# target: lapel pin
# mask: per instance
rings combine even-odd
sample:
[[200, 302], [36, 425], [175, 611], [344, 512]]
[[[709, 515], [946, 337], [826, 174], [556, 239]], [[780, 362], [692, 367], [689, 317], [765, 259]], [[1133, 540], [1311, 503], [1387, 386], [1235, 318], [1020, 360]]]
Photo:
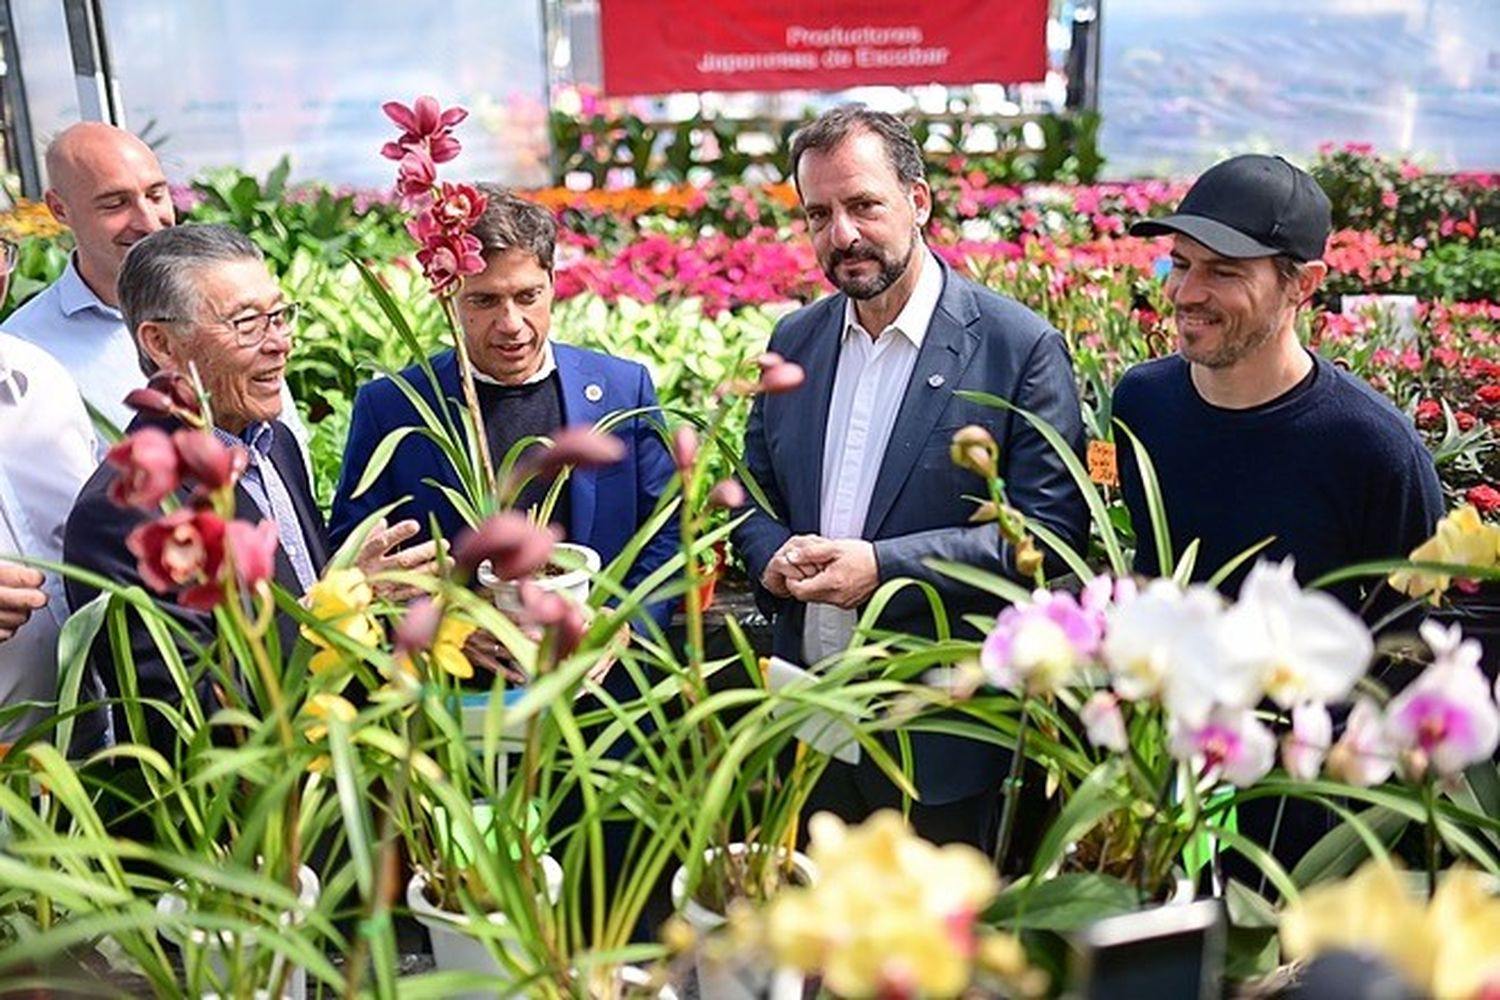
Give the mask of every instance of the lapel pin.
[[940, 388], [946, 381], [944, 375], [934, 373], [927, 379], [927, 383], [932, 389]]
[[584, 395], [585, 399], [592, 403], [598, 403], [603, 397], [603, 389], [598, 383], [589, 383], [584, 389]]

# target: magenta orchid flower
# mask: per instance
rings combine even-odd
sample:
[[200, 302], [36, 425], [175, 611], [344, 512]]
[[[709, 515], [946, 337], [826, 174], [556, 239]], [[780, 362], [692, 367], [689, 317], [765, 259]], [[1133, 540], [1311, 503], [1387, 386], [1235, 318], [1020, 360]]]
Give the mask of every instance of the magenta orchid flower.
[[1073, 595], [1064, 591], [1037, 590], [1030, 603], [1010, 606], [1003, 610], [981, 648], [980, 659], [987, 680], [996, 687], [1035, 694], [1053, 693], [1068, 683], [1077, 668], [1098, 650], [1101, 639], [1099, 623], [1081, 607]]
[[1194, 725], [1174, 716], [1170, 724], [1171, 752], [1174, 758], [1191, 763], [1200, 777], [1216, 780], [1222, 778], [1239, 787], [1249, 787], [1266, 775], [1274, 765], [1276, 748], [1275, 737], [1255, 716], [1252, 710], [1219, 706], [1213, 709], [1202, 724]]
[[487, 207], [488, 198], [471, 185], [443, 182], [436, 201], [431, 210], [437, 224], [447, 233], [467, 233], [479, 219]]
[[1446, 629], [1431, 621], [1422, 624], [1420, 634], [1436, 654], [1434, 661], [1419, 678], [1391, 701], [1386, 715], [1386, 730], [1398, 752], [1420, 751], [1416, 759], [1434, 771], [1439, 777], [1453, 776], [1472, 763], [1490, 758], [1500, 740], [1500, 712], [1492, 699], [1490, 687], [1479, 667], [1480, 649], [1478, 641], [1463, 639], [1459, 625]]
[[465, 275], [482, 273], [486, 265], [481, 252], [482, 246], [477, 238], [467, 234], [457, 235], [440, 235], [425, 243], [417, 254], [417, 259], [435, 294], [441, 296], [456, 291], [459, 280]]
[[451, 129], [467, 117], [467, 111], [459, 106], [443, 110], [435, 98], [424, 95], [417, 98], [411, 108], [394, 101], [383, 104], [382, 109], [389, 119], [404, 131], [397, 141], [386, 143], [380, 152], [388, 159], [399, 160], [411, 149], [425, 148], [435, 164], [455, 159], [461, 149], [459, 142], [450, 135]]
[[232, 520], [224, 526], [224, 545], [232, 561], [236, 575], [245, 589], [253, 591], [274, 577], [275, 557], [279, 544], [276, 522], [268, 519], [253, 524], [242, 520]]
[[116, 506], [134, 506], [147, 510], [155, 510], [180, 484], [181, 469], [178, 451], [170, 436], [158, 427], [148, 426], [141, 428], [114, 444], [106, 454], [105, 462], [117, 470], [117, 478], [109, 485], [108, 496]]
[[491, 570], [500, 580], [516, 580], [529, 576], [542, 568], [550, 558], [556, 538], [552, 530], [534, 525], [525, 515], [515, 511], [504, 511], [486, 519], [476, 528], [461, 534], [453, 548], [454, 561], [463, 569], [472, 570], [485, 560], [491, 561]]

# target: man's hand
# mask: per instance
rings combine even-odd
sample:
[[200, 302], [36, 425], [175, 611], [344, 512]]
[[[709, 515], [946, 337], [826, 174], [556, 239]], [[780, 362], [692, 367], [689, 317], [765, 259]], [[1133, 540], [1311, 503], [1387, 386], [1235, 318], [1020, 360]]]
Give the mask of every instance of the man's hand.
[[821, 564], [804, 554], [810, 543], [820, 543], [826, 541], [817, 535], [796, 535], [789, 538], [769, 560], [761, 580], [762, 585], [775, 596], [785, 598], [794, 596], [788, 588], [788, 582], [792, 580], [802, 580], [812, 577], [821, 569]]
[[36, 569], [0, 560], [0, 642], [10, 639], [29, 618], [33, 612], [42, 608], [48, 603], [47, 595], [41, 588], [44, 578], [42, 573]]
[[879, 584], [878, 565], [872, 543], [861, 539], [837, 539], [810, 538], [797, 549], [797, 564], [819, 566], [816, 572], [803, 578], [787, 579], [786, 584], [791, 596], [806, 603], [827, 603], [846, 609], [855, 608], [869, 598]]
[[516, 685], [524, 685], [530, 680], [514, 661], [509, 652], [497, 638], [483, 629], [475, 629], [466, 639], [462, 647], [462, 652], [472, 665], [483, 670], [504, 675], [509, 683]]
[[[391, 551], [417, 534], [421, 528], [414, 519], [406, 519], [390, 527], [383, 519], [373, 526], [355, 557], [355, 565], [369, 578], [390, 571], [398, 571], [435, 575], [437, 571], [437, 542], [433, 540], [399, 551]], [[419, 588], [386, 580], [372, 581], [372, 588], [378, 596], [397, 602], [409, 601], [423, 593]]]

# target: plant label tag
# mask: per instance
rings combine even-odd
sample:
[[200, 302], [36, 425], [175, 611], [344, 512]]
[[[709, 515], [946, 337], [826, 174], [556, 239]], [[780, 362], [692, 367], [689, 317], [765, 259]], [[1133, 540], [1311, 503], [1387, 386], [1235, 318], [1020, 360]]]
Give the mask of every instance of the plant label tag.
[[[827, 712], [820, 712], [810, 717], [797, 728], [795, 737], [815, 751], [827, 754], [849, 765], [857, 765], [861, 757], [861, 749], [852, 729], [845, 719]], [[816, 681], [816, 675], [779, 657], [770, 657], [766, 673], [768, 686], [772, 692], [779, 692], [791, 685]], [[795, 706], [781, 703], [772, 709], [773, 716], [784, 715]]]

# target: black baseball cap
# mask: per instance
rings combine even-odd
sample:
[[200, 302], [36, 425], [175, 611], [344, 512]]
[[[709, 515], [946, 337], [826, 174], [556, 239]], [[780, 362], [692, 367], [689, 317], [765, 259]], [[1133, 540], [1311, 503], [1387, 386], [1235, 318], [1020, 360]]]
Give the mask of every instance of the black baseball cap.
[[1331, 226], [1331, 206], [1327, 196], [1312, 176], [1278, 156], [1246, 154], [1221, 162], [1203, 173], [1188, 191], [1174, 214], [1158, 219], [1141, 220], [1130, 227], [1131, 235], [1152, 236], [1180, 233], [1195, 240], [1221, 256], [1241, 259], [1285, 255], [1304, 262], [1322, 258]]

